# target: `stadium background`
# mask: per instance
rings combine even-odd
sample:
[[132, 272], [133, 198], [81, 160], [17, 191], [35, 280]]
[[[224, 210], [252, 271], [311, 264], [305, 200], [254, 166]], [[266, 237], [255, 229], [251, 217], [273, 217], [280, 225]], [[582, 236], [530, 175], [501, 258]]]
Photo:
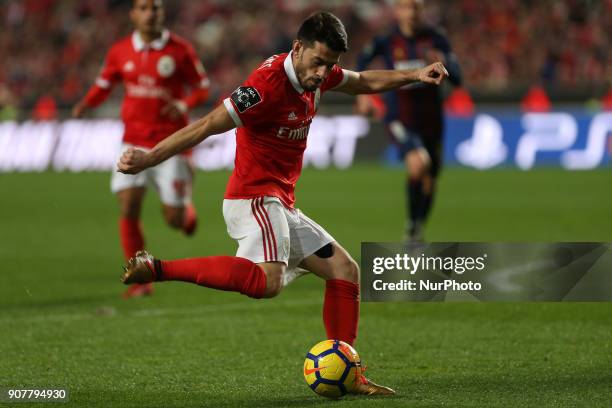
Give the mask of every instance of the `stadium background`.
[[[176, 284], [160, 285], [154, 297], [128, 302], [119, 299], [120, 250], [116, 235], [116, 202], [108, 190], [108, 171], [84, 172], [75, 170], [108, 168], [109, 162], [57, 167], [50, 156], [43, 166], [20, 166], [16, 156], [30, 163], [46, 130], [66, 125], [70, 108], [93, 82], [109, 44], [131, 31], [127, 15], [129, 1], [24, 0], [0, 2], [0, 175], [0, 327], [1, 333], [0, 387], [68, 387], [73, 406], [312, 406], [327, 403], [310, 392], [301, 380], [301, 355], [324, 336], [320, 321], [321, 283], [312, 277], [304, 278], [271, 302], [254, 302], [236, 295]], [[612, 198], [609, 169], [610, 143], [612, 1], [428, 0], [427, 18], [445, 27], [464, 72], [466, 88], [474, 104], [449, 105], [447, 166], [426, 236], [431, 241], [608, 241], [612, 240]], [[397, 387], [400, 396], [389, 401], [348, 400], [343, 404], [377, 406], [611, 406], [610, 304], [526, 304], [364, 304], [358, 348], [376, 380]], [[343, 59], [344, 67], [354, 66], [355, 56], [370, 35], [390, 25], [391, 14], [383, 1], [166, 1], [168, 27], [194, 42], [213, 82], [213, 102], [234, 88], [265, 56], [286, 50], [301, 18], [320, 6], [333, 11], [347, 24], [351, 50]], [[403, 236], [403, 169], [390, 161], [381, 124], [372, 119], [368, 136], [357, 140], [355, 162], [334, 167], [334, 160], [307, 168], [297, 188], [298, 205], [327, 229], [357, 257], [360, 241], [394, 241]], [[203, 226], [194, 240], [188, 240], [164, 226], [151, 193], [145, 206], [144, 221], [151, 251], [165, 258], [232, 253], [235, 247], [226, 235], [219, 208], [228, 169], [220, 165], [218, 170], [199, 173], [195, 196]], [[321, 114], [328, 118], [352, 114], [352, 98], [327, 94]], [[121, 93], [117, 88], [111, 98], [90, 120], [116, 119]], [[516, 152], [533, 137], [544, 144], [521, 155]], [[51, 136], [50, 155], [55, 155], [58, 137]], [[210, 109], [210, 104], [194, 112], [194, 118]], [[82, 155], [82, 150], [66, 159], [69, 164]], [[470, 156], [470, 149], [486, 154]]]

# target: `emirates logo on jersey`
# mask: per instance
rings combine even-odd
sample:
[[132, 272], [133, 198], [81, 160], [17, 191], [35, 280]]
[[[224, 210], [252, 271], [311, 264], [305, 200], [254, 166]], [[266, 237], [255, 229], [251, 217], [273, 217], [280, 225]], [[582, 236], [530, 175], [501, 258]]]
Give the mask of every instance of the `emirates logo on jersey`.
[[148, 75], [143, 74], [138, 76], [138, 83], [141, 85], [149, 87], [155, 86], [156, 82], [155, 78]]
[[173, 58], [169, 54], [161, 57], [158, 61], [157, 66], [157, 70], [159, 75], [164, 78], [168, 78], [174, 73], [176, 68], [176, 64]]
[[303, 140], [307, 138], [309, 131], [310, 123], [309, 125], [295, 129], [293, 129], [286, 127], [280, 127], [277, 133], [277, 137], [292, 140]]

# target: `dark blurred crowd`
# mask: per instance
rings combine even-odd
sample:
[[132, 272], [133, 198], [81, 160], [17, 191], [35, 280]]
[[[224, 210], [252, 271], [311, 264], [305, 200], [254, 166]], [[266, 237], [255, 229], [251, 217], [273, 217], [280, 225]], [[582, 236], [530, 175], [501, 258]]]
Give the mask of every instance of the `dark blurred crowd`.
[[[540, 82], [565, 87], [598, 84], [605, 84], [612, 79], [612, 0], [461, 0], [457, 1], [438, 1], [433, 15], [448, 31], [456, 52], [460, 57], [467, 81], [470, 85], [492, 89], [504, 89], [515, 82], [526, 83]], [[447, 4], [453, 4], [454, 11], [446, 10]]]
[[[559, 87], [598, 86], [607, 87], [612, 79], [612, 0], [426, 0], [426, 19], [445, 28], [463, 68], [466, 86], [470, 89], [501, 91], [517, 85], [537, 83]], [[84, 94], [95, 78], [108, 48], [113, 42], [131, 32], [128, 13], [132, 0], [2, 0], [0, 7], [0, 120], [36, 106], [51, 110], [71, 106]], [[261, 60], [272, 54], [287, 51], [301, 20], [312, 11], [323, 8], [335, 12], [346, 24], [351, 50], [343, 59], [343, 65], [350, 68], [354, 65], [356, 55], [373, 34], [387, 30], [393, 23], [392, 0], [333, 0], [319, 1], [297, 0], [166, 0], [167, 26], [193, 43], [212, 80], [214, 98], [235, 88]], [[115, 92], [114, 99], [121, 97], [121, 92]]]

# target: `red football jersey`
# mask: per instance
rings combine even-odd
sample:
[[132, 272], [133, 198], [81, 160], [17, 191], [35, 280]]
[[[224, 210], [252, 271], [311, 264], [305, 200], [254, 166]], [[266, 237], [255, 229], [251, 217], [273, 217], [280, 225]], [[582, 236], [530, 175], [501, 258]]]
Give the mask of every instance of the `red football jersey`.
[[[125, 125], [124, 142], [144, 147], [152, 147], [169, 135], [187, 125], [188, 121], [186, 113], [174, 121], [160, 113], [170, 100], [182, 100], [185, 108], [190, 108], [204, 101], [208, 95], [209, 81], [205, 71], [192, 46], [185, 40], [164, 29], [161, 37], [149, 44], [144, 43], [138, 32], [119, 41], [112, 46], [107, 55], [101, 72], [94, 85], [85, 98], [86, 104], [92, 107], [99, 105], [110, 93], [113, 84], [122, 80], [125, 86], [125, 94], [122, 106], [121, 115]], [[185, 85], [191, 86], [195, 90], [185, 98]]]
[[225, 100], [224, 104], [237, 126], [235, 167], [227, 186], [225, 198], [232, 199], [244, 199], [265, 196], [276, 196], [289, 208], [293, 207], [295, 201], [294, 188], [301, 172], [303, 155], [307, 142], [309, 127], [317, 111], [321, 94], [326, 91], [344, 84], [348, 78], [347, 72], [336, 65], [316, 92], [305, 91], [298, 82], [290, 53], [272, 56], [250, 75], [248, 79]]

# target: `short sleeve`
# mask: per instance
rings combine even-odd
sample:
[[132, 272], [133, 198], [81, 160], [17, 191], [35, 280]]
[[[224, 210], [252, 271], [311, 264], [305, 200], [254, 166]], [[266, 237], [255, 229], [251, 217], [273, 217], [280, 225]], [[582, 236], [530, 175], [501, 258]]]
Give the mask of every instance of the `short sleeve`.
[[273, 93], [263, 80], [255, 73], [229, 96], [223, 102], [230, 115], [234, 121], [237, 127], [255, 125], [268, 117], [273, 104]]
[[451, 47], [445, 35], [439, 32], [435, 32], [434, 39], [434, 47], [440, 50], [441, 51], [445, 54], [447, 54], [451, 52]]
[[237, 127], [256, 125], [261, 122], [267, 120], [277, 107], [274, 102], [276, 96], [279, 92], [274, 92], [274, 88], [270, 83], [268, 76], [260, 71], [256, 69], [243, 84], [234, 90], [231, 95], [223, 100], [223, 104], [234, 121]]
[[376, 37], [368, 44], [367, 44], [359, 55], [357, 61], [356, 71], [360, 72], [365, 70], [369, 65], [376, 57], [384, 55], [384, 51], [386, 42], [383, 37]]
[[457, 86], [461, 86], [462, 82], [462, 76], [461, 69], [458, 62], [456, 55], [452, 51], [451, 46], [449, 42], [445, 36], [441, 33], [436, 33], [434, 40], [434, 46], [438, 49], [444, 54], [446, 61], [445, 65], [449, 73], [449, 80], [453, 85]]
[[348, 72], [335, 64], [332, 70], [326, 79], [321, 86], [321, 93], [335, 88], [344, 85], [347, 81], [349, 77]]

